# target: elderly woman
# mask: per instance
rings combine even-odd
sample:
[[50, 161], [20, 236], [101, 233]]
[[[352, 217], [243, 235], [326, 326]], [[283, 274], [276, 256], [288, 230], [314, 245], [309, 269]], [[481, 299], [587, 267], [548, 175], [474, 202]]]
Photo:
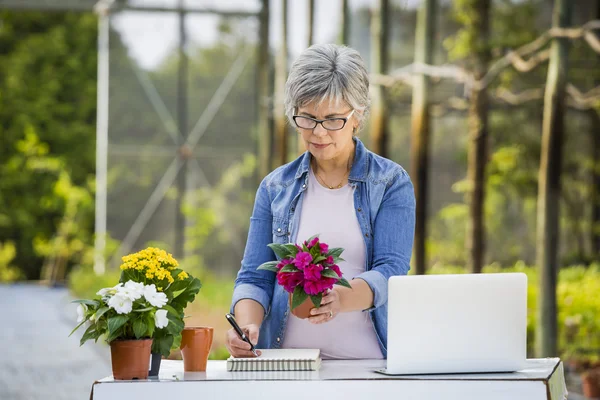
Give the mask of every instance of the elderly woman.
[[[285, 105], [287, 117], [301, 136], [307, 151], [297, 159], [276, 169], [263, 180], [257, 192], [243, 261], [235, 283], [231, 308], [239, 324], [257, 348], [319, 348], [323, 358], [354, 359], [380, 359], [386, 357], [388, 280], [390, 276], [408, 274], [414, 231], [415, 201], [413, 187], [406, 171], [396, 163], [370, 152], [356, 136], [369, 110], [369, 82], [367, 70], [359, 53], [351, 48], [329, 44], [312, 46], [303, 52], [292, 66], [286, 85]], [[267, 245], [271, 243], [300, 243], [315, 234], [331, 246], [344, 248], [344, 261], [339, 266], [344, 276], [350, 282], [352, 289], [336, 286], [325, 295], [319, 308], [313, 308], [308, 319], [299, 319], [290, 313], [287, 293], [276, 282], [275, 272], [256, 269], [260, 264], [277, 258]], [[228, 350], [234, 357], [253, 357], [250, 347], [231, 329], [226, 337]]]

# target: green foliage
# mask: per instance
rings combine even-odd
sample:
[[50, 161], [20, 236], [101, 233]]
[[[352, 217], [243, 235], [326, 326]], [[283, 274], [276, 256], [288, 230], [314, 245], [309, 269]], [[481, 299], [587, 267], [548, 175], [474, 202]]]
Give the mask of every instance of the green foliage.
[[[563, 268], [559, 271], [557, 290], [559, 350], [561, 357], [568, 359], [583, 359], [597, 362], [600, 351], [600, 299], [598, 295], [600, 291], [600, 264], [595, 264], [589, 267], [577, 266]], [[519, 262], [510, 267], [502, 267], [498, 264], [489, 265], [483, 268], [483, 273], [516, 272], [521, 272], [526, 274], [528, 278], [528, 291], [527, 340], [528, 354], [533, 355], [535, 332], [537, 328], [536, 308], [538, 296], [538, 274], [536, 268], [527, 266], [523, 262]], [[428, 271], [429, 274], [454, 274], [467, 273], [464, 268], [456, 266], [437, 264]]]
[[21, 273], [19, 269], [15, 268], [11, 263], [15, 259], [16, 249], [14, 243], [9, 241], [10, 242], [2, 243], [0, 241], [0, 282], [12, 282], [17, 280], [21, 277]]
[[[78, 325], [72, 330], [71, 335], [82, 326], [88, 326], [80, 340], [80, 345], [91, 339], [97, 341], [103, 335], [108, 343], [118, 339], [128, 340], [152, 338], [155, 326], [159, 326], [162, 322], [159, 316], [161, 312], [157, 306], [152, 304], [156, 301], [144, 291], [144, 285], [134, 288], [129, 288], [126, 293], [123, 287], [103, 288], [94, 299], [82, 299], [72, 301], [79, 304], [78, 309], [79, 318]], [[131, 295], [136, 291], [136, 296]], [[112, 302], [117, 299], [116, 303]]]
[[168, 358], [171, 350], [179, 347], [181, 340], [181, 335], [185, 325], [183, 320], [185, 316], [184, 311], [188, 304], [193, 302], [202, 285], [199, 279], [183, 271], [176, 260], [167, 252], [157, 248], [149, 247], [138, 252], [123, 257], [123, 263], [120, 267], [122, 271], [119, 282], [124, 284], [129, 281], [138, 282], [145, 285], [153, 285], [166, 296], [167, 302], [163, 309], [168, 310], [169, 325], [161, 328], [159, 326], [153, 336], [152, 352], [159, 353]]
[[46, 265], [58, 271], [60, 280], [66, 269], [80, 262], [90, 241], [93, 224], [92, 180], [95, 163], [95, 128], [97, 23], [94, 15], [74, 13], [32, 13], [0, 11], [0, 138], [0, 177], [0, 242], [13, 241], [16, 250], [11, 265], [22, 272], [17, 275], [11, 274], [12, 278], [40, 279], [43, 257], [47, 260]]

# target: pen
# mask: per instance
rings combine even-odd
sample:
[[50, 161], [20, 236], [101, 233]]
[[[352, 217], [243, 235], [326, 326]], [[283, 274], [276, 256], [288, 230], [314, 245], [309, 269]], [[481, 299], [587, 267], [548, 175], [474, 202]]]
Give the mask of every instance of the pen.
[[256, 356], [258, 357], [258, 355], [254, 346], [237, 323], [233, 315], [229, 314], [225, 314], [228, 321], [232, 326], [236, 332], [237, 332], [241, 339], [249, 344], [250, 344], [252, 353]]

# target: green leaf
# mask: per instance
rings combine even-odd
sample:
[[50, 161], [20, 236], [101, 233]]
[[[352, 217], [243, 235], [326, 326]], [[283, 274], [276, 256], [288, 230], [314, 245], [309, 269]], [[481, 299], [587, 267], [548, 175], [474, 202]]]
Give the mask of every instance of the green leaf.
[[129, 320], [129, 316], [127, 315], [117, 315], [108, 319], [108, 329], [109, 333], [111, 336]]
[[173, 307], [169, 305], [166, 305], [162, 308], [168, 311], [168, 315], [171, 314], [176, 317], [182, 318], [183, 316], [183, 310], [179, 311], [177, 310]]
[[313, 259], [312, 263], [315, 264], [316, 264], [327, 259], [327, 257], [320, 255]]
[[158, 352], [165, 357], [169, 357], [172, 343], [173, 343], [173, 336], [169, 335], [157, 338], [154, 338], [152, 348], [152, 352]]
[[329, 256], [335, 257], [339, 257], [344, 250], [345, 249], [341, 248], [337, 247], [337, 248], [330, 248], [327, 254]]
[[94, 336], [96, 328], [96, 326], [92, 324], [87, 329], [80, 340], [80, 346], [82, 346], [86, 341]]
[[352, 289], [352, 287], [349, 283], [345, 278], [340, 278], [336, 284]]
[[133, 324], [133, 328], [134, 334], [137, 339], [139, 339], [145, 336], [147, 331], [148, 325], [143, 319], [139, 318], [135, 320]]
[[334, 271], [330, 269], [323, 269], [325, 270], [321, 271], [321, 276], [323, 276], [329, 278], [340, 279], [339, 275]]
[[71, 332], [68, 336], [70, 337], [73, 333], [83, 325], [87, 320], [88, 319], [85, 319], [77, 325]]
[[97, 322], [106, 312], [110, 310], [110, 308], [108, 307], [102, 307], [95, 312], [96, 316], [95, 318]]
[[301, 285], [297, 285], [292, 295], [292, 309], [294, 309], [304, 302], [308, 297], [308, 296], [304, 291], [303, 287]]
[[318, 294], [316, 295], [311, 295], [310, 297], [313, 304], [316, 308], [319, 308], [321, 304], [322, 298], [322, 294]]
[[288, 252], [288, 257], [294, 257], [298, 254], [299, 250], [296, 246], [295, 244], [285, 244], [284, 246]]
[[83, 304], [89, 305], [93, 307], [98, 307], [100, 304], [100, 302], [96, 300], [80, 299], [76, 300], [73, 300], [72, 303]]
[[261, 270], [266, 270], [274, 272], [277, 272], [277, 264], [280, 262], [276, 261], [270, 261], [262, 264], [256, 269]]
[[[313, 258], [313, 260], [321, 255], [321, 251], [319, 246], [315, 246], [310, 249], [310, 253]], [[314, 261], [313, 262], [314, 264]]]
[[334, 260], [334, 264], [339, 264], [341, 262], [346, 261], [343, 258], [339, 257], [335, 257]]
[[288, 257], [288, 251], [285, 244], [279, 244], [273, 243], [268, 245], [268, 247], [272, 249], [275, 254], [279, 259], [283, 259], [287, 257]]
[[300, 270], [292, 264], [288, 264], [283, 267], [280, 272], [296, 272]]

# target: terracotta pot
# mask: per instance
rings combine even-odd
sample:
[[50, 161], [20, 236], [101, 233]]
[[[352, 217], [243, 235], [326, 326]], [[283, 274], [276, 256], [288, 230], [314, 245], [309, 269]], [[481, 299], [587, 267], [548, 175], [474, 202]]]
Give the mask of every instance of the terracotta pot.
[[191, 372], [206, 371], [207, 362], [212, 344], [214, 329], [211, 327], [186, 327], [182, 332], [182, 338], [180, 347], [184, 364], [184, 372]]
[[152, 341], [153, 339], [142, 339], [138, 340], [115, 340], [110, 343], [111, 351], [111, 360], [114, 380], [146, 379], [148, 376]]
[[289, 307], [293, 315], [300, 319], [305, 319], [309, 317], [311, 309], [314, 308], [314, 305], [309, 297], [302, 303], [296, 307], [297, 308], [292, 309], [292, 294], [289, 294]]
[[583, 374], [582, 375], [582, 385], [583, 393], [586, 398], [590, 398], [594, 399], [596, 398], [600, 398], [600, 368], [595, 368], [597, 369], [590, 370]]

